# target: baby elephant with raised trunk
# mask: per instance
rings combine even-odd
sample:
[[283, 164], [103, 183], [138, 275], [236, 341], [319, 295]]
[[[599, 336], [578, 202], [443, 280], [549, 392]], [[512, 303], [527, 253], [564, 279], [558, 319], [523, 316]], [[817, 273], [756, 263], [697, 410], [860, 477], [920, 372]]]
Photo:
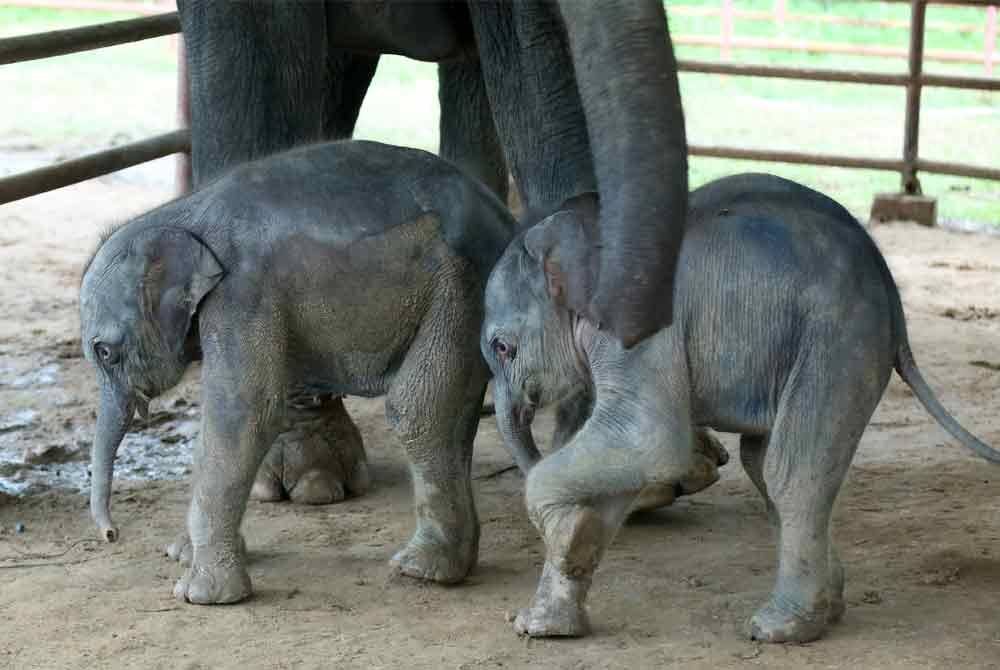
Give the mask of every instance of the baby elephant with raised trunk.
[[528, 478], [526, 496], [529, 515], [545, 541], [547, 556], [533, 603], [515, 618], [515, 630], [531, 636], [576, 636], [589, 632], [584, 602], [598, 563], [637, 497], [646, 489], [680, 481], [695, 457], [691, 437], [696, 426], [742, 434], [740, 449], [743, 467], [764, 498], [777, 534], [779, 566], [772, 594], [750, 619], [751, 636], [771, 642], [814, 640], [844, 613], [843, 570], [829, 535], [832, 508], [858, 443], [894, 368], [934, 418], [962, 443], [990, 461], [1000, 462], [1000, 454], [970, 435], [941, 407], [919, 372], [910, 351], [899, 293], [884, 260], [870, 237], [842, 206], [815, 191], [771, 175], [740, 175], [716, 181], [693, 192], [676, 282], [674, 323], [628, 351], [617, 340], [564, 306], [567, 295], [581, 288], [565, 280], [563, 258], [576, 258], [574, 246], [595, 243], [593, 204], [579, 198], [514, 241], [494, 269], [487, 286], [486, 317], [480, 345], [494, 373], [497, 421], [511, 451], [531, 453], [529, 422], [535, 407], [550, 402], [578, 402], [580, 390], [593, 398], [592, 412], [579, 425], [562, 430], [573, 434], [566, 445], [534, 465]]
[[201, 604], [238, 602], [252, 593], [239, 526], [258, 466], [281, 427], [290, 388], [321, 394], [386, 395], [386, 415], [410, 462], [417, 523], [412, 539], [392, 560], [402, 574], [446, 583], [461, 581], [477, 561], [479, 530], [470, 481], [472, 446], [488, 376], [478, 348], [486, 277], [514, 234], [515, 224], [504, 206], [488, 190], [448, 163], [426, 152], [372, 143], [347, 141], [310, 146], [243, 165], [194, 193], [134, 219], [105, 238], [84, 274], [81, 291], [82, 340], [85, 354], [98, 370], [101, 398], [92, 458], [92, 515], [108, 540], [117, 538], [109, 508], [114, 455], [135, 411], [178, 382], [187, 365], [201, 355], [203, 406], [201, 437], [195, 452], [193, 496], [188, 518], [192, 564], [174, 589], [176, 597]]

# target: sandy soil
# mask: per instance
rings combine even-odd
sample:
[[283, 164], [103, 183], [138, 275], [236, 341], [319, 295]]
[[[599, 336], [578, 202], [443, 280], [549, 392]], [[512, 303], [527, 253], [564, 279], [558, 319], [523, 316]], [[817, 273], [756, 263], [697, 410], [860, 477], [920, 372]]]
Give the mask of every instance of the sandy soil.
[[[381, 401], [349, 401], [367, 444], [377, 488], [366, 496], [326, 508], [251, 503], [245, 525], [257, 595], [242, 605], [209, 608], [177, 604], [169, 593], [182, 568], [164, 559], [161, 549], [182, 525], [188, 492], [184, 464], [191, 414], [197, 414], [197, 386], [190, 380], [160, 403], [162, 421], [143, 430], [148, 441], [125, 449], [180, 450], [169, 469], [132, 473], [174, 479], [118, 481], [114, 504], [123, 539], [113, 546], [97, 543], [79, 486], [95, 408], [93, 380], [78, 352], [76, 298], [78, 272], [103, 225], [166, 198], [167, 191], [109, 178], [0, 208], [0, 448], [10, 454], [52, 446], [68, 462], [29, 469], [10, 464], [0, 474], [34, 493], [0, 500], [0, 668], [344, 668], [657, 667], [683, 664], [691, 668], [1000, 668], [1000, 520], [996, 502], [1000, 471], [970, 456], [936, 427], [904, 386], [894, 379], [864, 439], [851, 476], [841, 497], [835, 525], [847, 571], [848, 616], [823, 641], [803, 646], [756, 646], [744, 636], [745, 621], [769, 591], [775, 564], [773, 541], [760, 502], [734, 458], [719, 484], [688, 500], [629, 522], [599, 570], [590, 601], [595, 634], [581, 641], [528, 641], [516, 637], [504, 614], [527, 603], [538, 575], [543, 548], [524, 513], [518, 474], [476, 480], [477, 499], [483, 524], [480, 566], [464, 585], [446, 588], [390, 577], [387, 560], [412, 529], [409, 486], [403, 461], [384, 427]], [[1000, 239], [893, 223], [873, 230], [903, 290], [915, 354], [946, 405], [986, 440], [1000, 444], [1000, 291]], [[489, 419], [478, 433], [475, 475], [482, 476], [509, 464]], [[542, 416], [539, 435], [549, 435], [549, 417]]]

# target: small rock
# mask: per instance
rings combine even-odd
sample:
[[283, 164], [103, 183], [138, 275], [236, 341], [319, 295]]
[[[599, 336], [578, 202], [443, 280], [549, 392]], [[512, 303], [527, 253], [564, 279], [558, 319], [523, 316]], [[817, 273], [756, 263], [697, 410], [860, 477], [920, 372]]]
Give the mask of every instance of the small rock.
[[29, 410], [25, 410], [16, 413], [4, 419], [0, 420], [0, 433], [11, 432], [30, 427], [37, 416], [36, 412]]
[[883, 598], [879, 592], [875, 590], [868, 590], [863, 593], [862, 602], [875, 605], [883, 603]]
[[49, 386], [54, 385], [57, 381], [57, 376], [60, 369], [59, 365], [53, 363], [43, 366], [37, 370], [17, 377], [7, 384], [12, 388], [19, 389], [23, 389], [40, 386]]
[[88, 457], [85, 451], [76, 445], [51, 444], [42, 446], [28, 447], [23, 453], [23, 460], [26, 464], [35, 465], [42, 465], [68, 462], [78, 460], [84, 460]]
[[945, 586], [953, 583], [959, 580], [960, 576], [960, 568], [956, 567], [942, 567], [930, 571], [920, 576], [920, 582], [925, 585], [940, 586]]

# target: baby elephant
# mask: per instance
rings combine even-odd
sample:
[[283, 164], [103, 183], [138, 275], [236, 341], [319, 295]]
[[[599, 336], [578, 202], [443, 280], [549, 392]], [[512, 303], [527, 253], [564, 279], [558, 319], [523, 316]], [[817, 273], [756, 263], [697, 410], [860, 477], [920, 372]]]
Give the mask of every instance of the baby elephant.
[[568, 296], [582, 288], [566, 281], [562, 259], [582, 257], [575, 247], [596, 242], [594, 202], [580, 197], [511, 243], [489, 278], [481, 349], [494, 373], [497, 420], [506, 444], [514, 453], [533, 454], [529, 424], [536, 408], [548, 402], [579, 402], [581, 392], [594, 398], [591, 414], [559, 432], [573, 434], [565, 446], [535, 464], [528, 477], [526, 495], [529, 515], [545, 541], [547, 556], [534, 600], [513, 622], [517, 632], [534, 636], [578, 636], [589, 632], [584, 603], [595, 568], [637, 497], [645, 490], [681, 481], [693, 461], [692, 431], [703, 426], [740, 434], [743, 467], [764, 498], [778, 536], [778, 577], [769, 599], [751, 618], [752, 637], [771, 642], [814, 640], [844, 613], [843, 570], [829, 536], [832, 507], [863, 431], [895, 369], [934, 418], [959, 441], [989, 461], [1000, 462], [1000, 454], [970, 435], [943, 409], [923, 379], [910, 352], [899, 294], [883, 258], [863, 228], [838, 203], [805, 187], [770, 175], [740, 175], [717, 181], [694, 191], [675, 284], [674, 323], [628, 351], [604, 330], [564, 307]]
[[237, 602], [252, 593], [239, 527], [259, 464], [282, 425], [288, 391], [293, 387], [317, 394], [386, 395], [386, 415], [410, 460], [417, 524], [412, 540], [392, 560], [402, 574], [442, 582], [462, 581], [477, 561], [479, 529], [470, 482], [472, 446], [488, 375], [478, 347], [486, 278], [514, 234], [515, 223], [499, 199], [450, 164], [426, 152], [361, 141], [345, 141], [311, 146], [246, 164], [192, 194], [136, 218], [107, 236], [84, 272], [80, 302], [83, 350], [98, 372], [101, 398], [92, 458], [91, 513], [108, 541], [118, 537], [108, 510], [115, 452], [136, 410], [144, 412], [149, 400], [176, 384], [190, 362], [202, 357], [203, 416], [200, 442], [195, 451], [193, 497], [187, 522], [192, 552], [190, 568], [174, 589], [176, 597], [201, 604]]

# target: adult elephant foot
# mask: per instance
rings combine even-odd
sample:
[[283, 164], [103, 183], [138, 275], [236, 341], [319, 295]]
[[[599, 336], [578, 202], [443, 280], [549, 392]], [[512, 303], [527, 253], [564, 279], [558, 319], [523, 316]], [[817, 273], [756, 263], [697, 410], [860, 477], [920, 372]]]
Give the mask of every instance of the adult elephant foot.
[[344, 407], [342, 397], [294, 398], [289, 409], [290, 428], [278, 437], [259, 468], [251, 493], [252, 498], [260, 501], [275, 502], [287, 499], [299, 504], [329, 504], [341, 501], [350, 495], [355, 496], [365, 493], [371, 486], [365, 451], [360, 433]]
[[392, 557], [389, 565], [398, 574], [417, 579], [446, 584], [455, 584], [463, 581], [475, 566], [478, 554], [477, 542], [464, 542], [446, 543], [438, 539], [415, 537]]
[[672, 504], [679, 496], [692, 494], [707, 488], [720, 479], [719, 468], [729, 462], [729, 453], [713, 433], [706, 429], [697, 429], [694, 433], [694, 455], [692, 467], [688, 474], [677, 483], [673, 484], [651, 485], [643, 489], [631, 508], [632, 512], [654, 509]]
[[[169, 559], [180, 563], [186, 566], [190, 565], [193, 557], [193, 549], [188, 532], [184, 529], [178, 533], [173, 542], [165, 547], [165, 554]], [[240, 534], [240, 550], [242, 556], [247, 554], [245, 540]]]
[[828, 607], [808, 608], [776, 595], [772, 595], [768, 602], [753, 615], [750, 622], [750, 636], [755, 641], [775, 643], [804, 643], [814, 641], [821, 637], [827, 626], [838, 614], [842, 615], [842, 604], [839, 613]]
[[252, 593], [251, 581], [245, 566], [245, 551], [240, 548], [233, 550], [213, 550], [206, 548], [195, 551], [194, 560], [184, 576], [178, 580], [174, 588], [174, 595], [178, 600], [196, 604], [227, 604], [239, 602], [249, 597]]

